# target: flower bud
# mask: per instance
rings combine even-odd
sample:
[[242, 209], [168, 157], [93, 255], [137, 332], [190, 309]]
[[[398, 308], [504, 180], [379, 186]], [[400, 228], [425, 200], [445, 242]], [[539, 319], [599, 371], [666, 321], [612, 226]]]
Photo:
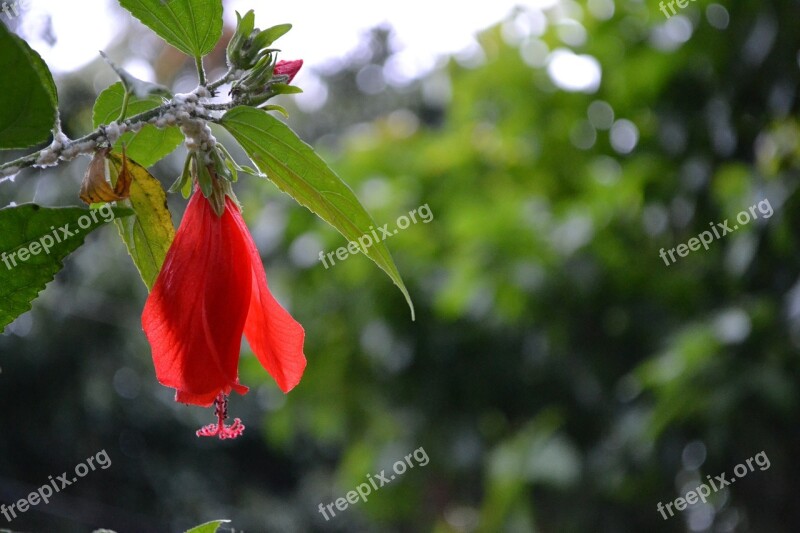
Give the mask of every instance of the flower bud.
[[252, 65], [249, 59], [245, 57], [243, 50], [251, 39], [251, 35], [254, 31], [255, 17], [253, 10], [249, 10], [242, 18], [237, 11], [237, 27], [235, 32], [229, 43], [226, 51], [229, 64], [234, 67], [244, 69], [249, 69]]
[[274, 75], [288, 75], [287, 85], [291, 83], [295, 76], [303, 65], [303, 59], [291, 60], [288, 61], [284, 60], [278, 61], [274, 68]]

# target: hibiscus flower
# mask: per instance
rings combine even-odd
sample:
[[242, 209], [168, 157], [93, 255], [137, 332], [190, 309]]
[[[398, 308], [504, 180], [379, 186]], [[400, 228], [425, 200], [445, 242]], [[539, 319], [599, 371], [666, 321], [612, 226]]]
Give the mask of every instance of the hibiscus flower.
[[226, 196], [224, 211], [220, 217], [200, 190], [195, 190], [143, 312], [142, 325], [151, 347], [157, 378], [161, 384], [176, 389], [176, 402], [208, 407], [215, 403], [217, 422], [197, 431], [198, 436], [217, 436], [221, 438], [236, 438], [245, 428], [237, 417], [231, 426], [226, 426], [228, 396], [233, 390], [243, 395], [249, 389], [239, 382], [238, 371], [241, 339], [243, 332], [259, 361], [285, 394], [297, 385], [307, 364], [303, 352], [304, 330], [271, 295], [261, 258], [236, 203]]

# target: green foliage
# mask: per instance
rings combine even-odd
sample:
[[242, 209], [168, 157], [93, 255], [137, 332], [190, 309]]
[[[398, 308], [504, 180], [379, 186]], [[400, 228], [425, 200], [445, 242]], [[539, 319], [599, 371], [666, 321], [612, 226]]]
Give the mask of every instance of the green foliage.
[[[226, 443], [197, 442], [191, 431], [214, 419], [210, 411], [164, 413], [166, 394], [154, 380], [146, 342], [138, 332], [142, 290], [131, 276], [119, 276], [118, 254], [90, 256], [77, 276], [60, 275], [66, 297], [49, 290], [50, 300], [0, 336], [0, 403], [23, 408], [6, 409], [6, 426], [58, 428], [60, 447], [33, 431], [17, 431], [14, 439], [0, 439], [2, 476], [35, 485], [98, 449], [98, 443], [120, 443], [112, 470], [80, 480], [82, 490], [121, 513], [134, 509], [145, 516], [121, 517], [119, 530], [156, 531], [167, 523], [178, 532], [211, 516], [236, 516], [237, 531], [564, 531], [677, 532], [699, 526], [718, 531], [799, 531], [797, 421], [800, 416], [800, 264], [799, 127], [796, 6], [790, 2], [725, 2], [731, 24], [722, 31], [708, 21], [723, 4], [697, 0], [666, 31], [656, 2], [568, 2], [545, 13], [524, 9], [479, 37], [480, 54], [449, 62], [417, 82], [376, 95], [359, 94], [357, 75], [367, 64], [383, 67], [391, 48], [371, 41], [339, 71], [326, 75], [328, 105], [309, 116], [292, 108], [292, 125], [318, 143], [381, 225], [426, 202], [436, 217], [429, 225], [414, 225], [391, 239], [392, 253], [415, 300], [420, 321], [409, 322], [399, 294], [368, 261], [352, 259], [325, 270], [312, 254], [341, 245], [340, 234], [256, 180], [241, 179], [236, 189], [265, 260], [271, 287], [306, 329], [308, 368], [301, 384], [287, 397], [269, 383], [255, 358], [242, 356], [240, 378], [251, 393], [231, 397], [231, 416], [241, 416], [248, 427], [244, 440]], [[693, 508], [664, 521], [656, 509], [699, 481], [727, 472], [763, 449], [773, 463], [769, 470], [753, 472], [713, 498], [713, 509]], [[430, 465], [412, 470], [328, 522], [316, 511], [317, 502], [332, 502], [421, 445], [430, 454]], [[568, 92], [555, 87], [545, 64], [548, 52], [567, 48], [597, 58], [603, 79], [596, 93]], [[668, 266], [657, 255], [767, 197], [776, 212]], [[615, 150], [609, 126], [622, 118], [635, 124], [640, 136], [633, 152]], [[76, 527], [46, 513], [27, 513], [18, 528], [33, 531], [73, 531]], [[74, 197], [71, 180], [50, 179], [47, 184]], [[605, 103], [614, 115], [609, 124], [589, 113]], [[592, 13], [611, 4], [616, 10], [605, 19]], [[570, 32], [579, 24], [587, 31], [585, 43]], [[258, 128], [240, 126], [255, 140]], [[118, 477], [113, 492], [105, 475]]]
[[185, 533], [216, 533], [223, 524], [230, 523], [230, 520], [216, 520], [195, 527], [191, 529], [186, 531]]
[[303, 92], [302, 88], [293, 85], [289, 85], [281, 83], [276, 83], [271, 86], [271, 89], [274, 94], [279, 95], [284, 94], [288, 95], [295, 94], [299, 94]]
[[281, 24], [266, 29], [261, 32], [253, 39], [253, 48], [264, 48], [268, 47], [280, 38], [289, 32], [292, 28], [292, 24]]
[[[87, 235], [110, 220], [112, 213], [108, 210], [104, 216], [98, 210], [90, 211], [79, 208], [50, 208], [32, 204], [0, 208], [0, 306], [0, 330], [4, 328], [18, 316], [31, 308], [31, 303], [61, 269], [65, 258], [83, 244]], [[115, 209], [112, 216], [123, 217], [132, 214], [129, 210]], [[85, 228], [79, 227], [79, 221], [86, 220]]]
[[[322, 159], [287, 126], [266, 112], [245, 107], [238, 107], [226, 113], [221, 123], [241, 145], [256, 165], [276, 186], [338, 230], [349, 241], [356, 241], [373, 230], [377, 225], [352, 191], [328, 166]], [[365, 248], [359, 244], [360, 250], [386, 272], [405, 297], [413, 316], [414, 310], [411, 299], [386, 245], [382, 241]]]
[[[146, 167], [150, 167], [165, 157], [178, 147], [183, 140], [183, 135], [178, 127], [173, 126], [160, 129], [153, 125], [146, 125], [137, 132], [127, 132], [121, 136], [114, 145], [114, 150], [119, 153], [125, 144], [127, 157]], [[120, 117], [122, 111], [125, 93], [122, 83], [118, 82], [110, 86], [100, 93], [93, 108], [93, 127], [97, 127], [117, 121]], [[131, 95], [127, 107], [126, 116], [132, 116], [155, 108], [162, 104], [163, 99], [155, 95], [142, 99]]]
[[[166, 195], [159, 181], [155, 178], [143, 166], [127, 159], [128, 170], [132, 176], [129, 199], [120, 203], [132, 208], [134, 216], [114, 221], [131, 257], [148, 289], [152, 289], [175, 235], [175, 230], [167, 204]], [[120, 171], [122, 162], [120, 156], [112, 155], [111, 160], [116, 172]]]
[[120, 5], [126, 9], [168, 43], [192, 57], [201, 57], [211, 52], [219, 40], [222, 34], [223, 21], [222, 17], [223, 9], [221, 0], [171, 0], [167, 2], [160, 0], [120, 0]]
[[13, 72], [13, 81], [9, 78], [0, 92], [0, 149], [23, 148], [45, 141], [56, 122], [58, 103], [56, 89], [51, 73], [39, 55], [24, 41], [11, 33], [4, 25], [0, 23], [0, 70], [10, 76]]
[[[309, 337], [309, 366], [298, 396], [265, 418], [266, 436], [289, 453], [299, 439], [313, 438], [324, 449], [340, 449], [331, 497], [382, 466], [376, 456], [396, 458], [422, 443], [432, 458], [419, 485], [410, 477], [360, 508], [374, 528], [452, 531], [455, 515], [477, 531], [683, 531], [690, 513], [664, 521], [654, 507], [679, 497], [682, 483], [726, 472], [761, 450], [793, 465], [795, 424], [800, 408], [798, 292], [798, 106], [793, 97], [767, 110], [763, 104], [788, 81], [800, 83], [797, 65], [798, 34], [779, 22], [758, 46], [748, 42], [761, 17], [770, 21], [776, 5], [728, 4], [731, 26], [723, 31], [710, 25], [699, 2], [686, 13], [693, 22], [693, 37], [672, 51], [657, 50], [649, 35], [664, 23], [654, 5], [616, 3], [617, 14], [600, 21], [575, 4], [589, 38], [574, 51], [594, 56], [602, 67], [602, 83], [595, 94], [556, 89], [546, 67], [528, 64], [536, 51], [565, 47], [559, 24], [515, 41], [512, 33], [535, 19], [525, 12], [480, 35], [480, 60], [467, 67], [454, 59], [422, 81], [415, 101], [413, 84], [397, 97], [396, 112], [380, 107], [382, 95], [350, 97], [362, 64], [351, 64], [327, 78], [329, 104], [306, 118], [292, 112], [301, 132], [331, 126], [323, 140], [342, 154], [331, 165], [366, 199], [376, 220], [387, 221], [427, 201], [436, 218], [429, 226], [412, 227], [391, 240], [392, 251], [423, 319], [412, 326], [403, 323], [373, 274], [358, 260], [287, 276], [306, 328], [324, 336]], [[775, 496], [796, 493], [797, 468], [780, 472], [773, 468], [741, 479], [718, 506], [714, 528], [736, 515], [742, 530], [793, 531], [800, 523], [797, 513], [783, 513]], [[776, 212], [668, 266], [657, 255], [762, 200], [769, 197]], [[609, 127], [621, 118], [635, 123], [640, 136], [631, 154], [614, 148]], [[320, 232], [310, 221], [292, 218], [289, 240]], [[604, 103], [614, 111], [612, 124], [593, 126], [589, 111]], [[702, 465], [685, 466], [684, 450], [701, 442], [707, 455]], [[442, 494], [443, 510], [424, 511], [433, 496]], [[764, 52], [761, 62], [741, 63], [754, 49]], [[339, 236], [327, 230], [322, 249], [333, 247]], [[795, 9], [783, 3], [776, 21], [788, 18]], [[370, 456], [369, 465], [351, 463], [351, 457]]]

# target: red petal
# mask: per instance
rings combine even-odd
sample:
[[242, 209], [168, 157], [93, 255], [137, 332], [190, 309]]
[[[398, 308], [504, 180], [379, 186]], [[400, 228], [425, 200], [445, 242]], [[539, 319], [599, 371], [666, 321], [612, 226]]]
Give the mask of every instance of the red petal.
[[151, 345], [157, 378], [164, 386], [176, 388], [176, 401], [209, 407], [220, 392], [227, 394], [232, 389], [243, 394], [248, 388], [238, 383], [238, 366], [241, 338], [250, 300], [252, 277], [247, 246], [243, 239], [229, 207], [222, 217], [218, 217], [200, 192], [196, 192], [190, 201], [180, 227], [144, 309], [142, 320], [144, 330]]
[[277, 75], [288, 75], [289, 77], [287, 84], [290, 84], [302, 66], [304, 61], [301, 59], [299, 60], [281, 60], [276, 63], [273, 73]]
[[247, 249], [252, 267], [252, 293], [249, 311], [244, 329], [244, 333], [254, 353], [262, 365], [275, 380], [283, 392], [288, 392], [299, 383], [306, 365], [306, 360], [303, 353], [304, 333], [303, 327], [274, 299], [269, 290], [265, 273], [259, 252], [239, 212], [229, 201], [226, 212], [232, 212], [233, 218], [241, 230]]

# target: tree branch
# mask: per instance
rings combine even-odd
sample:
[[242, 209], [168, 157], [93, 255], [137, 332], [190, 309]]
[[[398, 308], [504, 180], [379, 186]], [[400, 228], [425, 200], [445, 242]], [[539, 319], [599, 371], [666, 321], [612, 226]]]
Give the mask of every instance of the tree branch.
[[20, 170], [31, 167], [44, 168], [58, 165], [60, 161], [69, 161], [82, 154], [92, 154], [100, 147], [114, 144], [119, 136], [129, 131], [137, 131], [149, 123], [161, 129], [173, 126], [187, 126], [199, 120], [215, 122], [220, 118], [207, 112], [227, 111], [236, 105], [232, 102], [217, 104], [205, 104], [200, 101], [212, 96], [215, 89], [241, 75], [240, 71], [232, 68], [221, 78], [205, 87], [201, 85], [190, 93], [176, 95], [167, 103], [124, 120], [120, 120], [104, 125], [78, 139], [70, 140], [62, 134], [56, 135], [52, 143], [46, 148], [6, 163], [0, 164], [0, 178], [17, 174]]

